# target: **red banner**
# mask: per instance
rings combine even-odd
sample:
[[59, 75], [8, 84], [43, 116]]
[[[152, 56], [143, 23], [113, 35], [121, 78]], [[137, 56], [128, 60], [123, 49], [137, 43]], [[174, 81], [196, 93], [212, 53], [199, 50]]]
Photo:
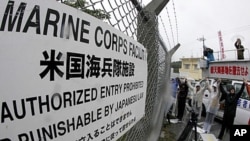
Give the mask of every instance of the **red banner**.
[[224, 51], [224, 47], [222, 38], [222, 34], [221, 31], [218, 31], [219, 42], [221, 55], [221, 59], [222, 61], [225, 57]]

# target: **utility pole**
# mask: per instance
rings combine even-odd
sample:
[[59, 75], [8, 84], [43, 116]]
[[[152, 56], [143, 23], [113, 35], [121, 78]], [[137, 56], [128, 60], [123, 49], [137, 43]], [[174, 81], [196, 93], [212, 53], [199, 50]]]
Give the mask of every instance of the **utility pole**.
[[203, 48], [205, 44], [206, 43], [204, 43], [206, 39], [203, 37], [205, 36], [202, 37], [197, 39], [198, 41], [202, 41], [203, 43]]
[[[205, 36], [202, 37], [197, 39], [198, 41], [202, 41], [203, 43], [203, 51], [204, 53], [205, 41], [206, 39], [203, 37]], [[204, 55], [202, 55], [203, 57], [204, 59]]]

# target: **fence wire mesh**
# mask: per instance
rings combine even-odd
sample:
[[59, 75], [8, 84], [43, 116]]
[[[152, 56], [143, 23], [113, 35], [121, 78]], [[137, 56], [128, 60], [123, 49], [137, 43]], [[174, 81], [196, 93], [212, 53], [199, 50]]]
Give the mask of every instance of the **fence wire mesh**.
[[[164, 88], [166, 92], [166, 80], [169, 80], [169, 75], [165, 75], [169, 73], [170, 69], [170, 64], [166, 64], [167, 52], [166, 48], [160, 44], [160, 36], [158, 26], [158, 18], [153, 12], [147, 11], [142, 7], [142, 3], [136, 0], [86, 0], [87, 4], [83, 7], [90, 10], [99, 10], [106, 14], [107, 14], [111, 17], [102, 21], [105, 22], [129, 36], [135, 40], [139, 42], [147, 48], [148, 56], [148, 78], [146, 99], [145, 116], [134, 126], [124, 135], [118, 140], [123, 141], [144, 141], [149, 139], [149, 135], [153, 132], [156, 133], [154, 140], [157, 140], [161, 127], [156, 127], [154, 123], [156, 121], [162, 125], [162, 121], [163, 117], [158, 117], [164, 114], [158, 114], [160, 109], [164, 109], [164, 104], [161, 100], [164, 96]], [[69, 0], [72, 1], [80, 1], [78, 0]]]

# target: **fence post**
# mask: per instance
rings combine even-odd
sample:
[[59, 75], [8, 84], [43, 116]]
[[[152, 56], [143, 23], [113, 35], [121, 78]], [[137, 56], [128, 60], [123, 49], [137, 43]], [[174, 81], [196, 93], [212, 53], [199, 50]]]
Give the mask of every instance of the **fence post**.
[[[138, 11], [137, 24], [137, 41], [144, 45], [147, 50], [148, 72], [147, 90], [145, 110], [145, 116], [131, 129], [130, 129], [122, 140], [139, 140], [146, 141], [144, 140], [153, 141], [157, 141], [159, 137], [161, 131], [162, 123], [164, 115], [164, 111], [167, 103], [166, 100], [166, 91], [170, 89], [168, 86], [169, 82], [171, 68], [170, 67], [171, 62], [171, 58], [174, 52], [179, 48], [179, 44], [172, 49], [167, 53], [167, 48], [163, 41], [164, 40], [160, 40], [158, 28], [158, 21], [157, 17], [169, 1], [170, 0], [152, 0], [146, 7], [142, 8], [139, 4], [137, 0], [130, 0]], [[164, 78], [160, 78], [159, 75], [161, 73], [159, 69], [160, 63], [160, 57], [159, 55], [161, 47], [164, 49], [165, 56], [163, 64], [164, 64], [164, 72], [163, 74]]]

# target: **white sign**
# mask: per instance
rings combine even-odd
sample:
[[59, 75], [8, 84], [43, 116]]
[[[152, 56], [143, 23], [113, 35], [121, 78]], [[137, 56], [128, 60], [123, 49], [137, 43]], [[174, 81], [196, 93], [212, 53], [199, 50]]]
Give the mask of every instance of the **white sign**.
[[83, 141], [87, 140], [100, 141], [116, 140], [125, 133], [144, 116], [147, 81], [147, 54], [146, 50], [142, 45], [115, 29], [95, 18], [78, 10], [57, 2], [49, 0], [0, 0], [0, 7], [0, 108], [1, 112], [0, 121], [0, 140], [9, 141], [36, 141], [40, 140], [67, 141]]
[[226, 57], [224, 52], [224, 48], [222, 36], [222, 32], [220, 31], [218, 31], [219, 42], [221, 55], [221, 60], [225, 59]]
[[242, 80], [244, 78], [248, 80], [250, 79], [249, 70], [249, 62], [245, 61], [223, 61], [219, 62], [210, 62], [209, 73], [209, 77], [220, 78], [225, 78], [229, 79]]

